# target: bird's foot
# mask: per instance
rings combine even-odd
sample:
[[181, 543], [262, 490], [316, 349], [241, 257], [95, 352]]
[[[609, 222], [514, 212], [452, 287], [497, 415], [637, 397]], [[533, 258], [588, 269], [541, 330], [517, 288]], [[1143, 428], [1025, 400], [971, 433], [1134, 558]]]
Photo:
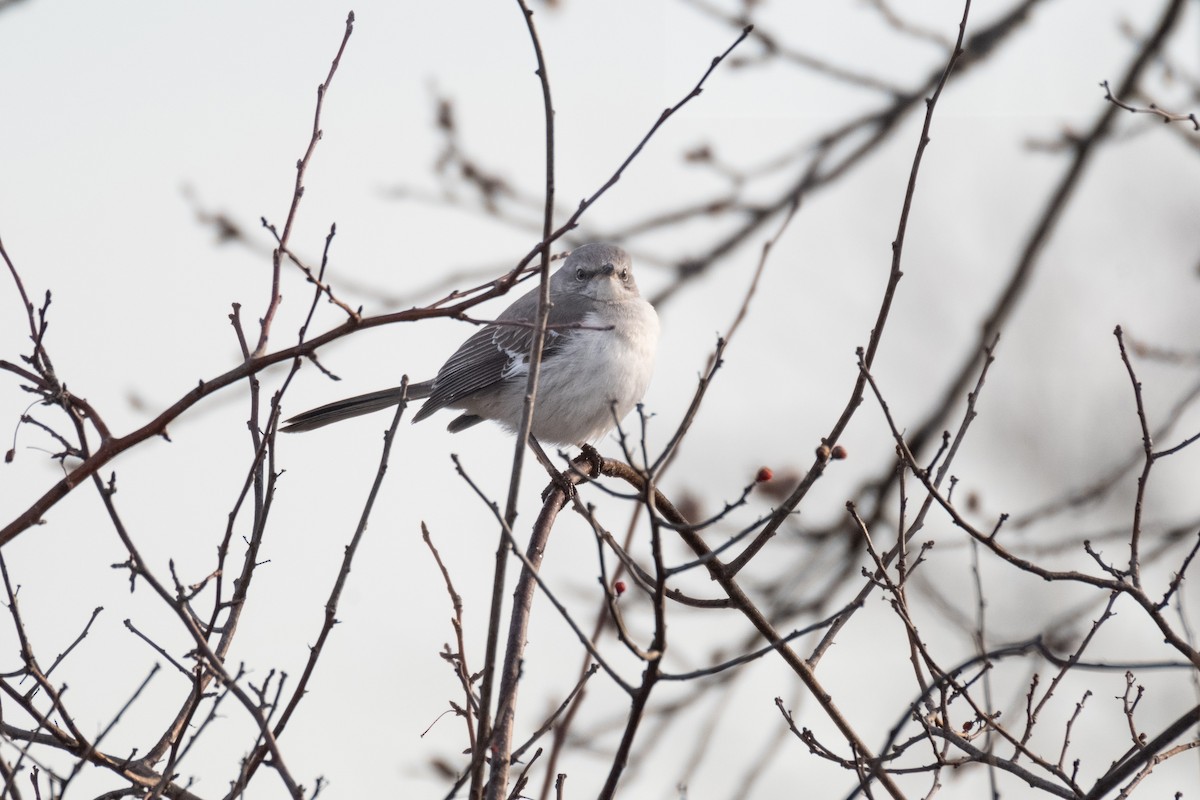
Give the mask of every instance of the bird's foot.
[[598, 477], [602, 474], [604, 459], [591, 444], [580, 444], [581, 456], [591, 468], [590, 473], [583, 472], [572, 462], [570, 472], [559, 472], [551, 469], [551, 481], [543, 491], [541, 497], [544, 504], [555, 489], [562, 489], [568, 503], [577, 495], [577, 482], [572, 480], [570, 476], [572, 471], [580, 477], [578, 483]]
[[576, 484], [570, 479], [568, 473], [553, 471], [551, 474], [551, 480], [541, 494], [541, 499], [544, 504], [556, 490], [560, 490], [564, 493], [566, 502], [569, 502], [576, 496], [577, 492]]
[[599, 477], [602, 473], [604, 460], [594, 446], [585, 443], [581, 445], [581, 455], [585, 458], [592, 468], [592, 472], [591, 477]]

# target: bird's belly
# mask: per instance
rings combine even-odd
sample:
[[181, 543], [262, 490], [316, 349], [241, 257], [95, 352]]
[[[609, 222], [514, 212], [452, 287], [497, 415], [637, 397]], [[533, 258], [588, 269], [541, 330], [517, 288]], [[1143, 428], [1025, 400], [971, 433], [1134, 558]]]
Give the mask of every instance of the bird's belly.
[[[613, 429], [641, 400], [649, 384], [653, 370], [658, 330], [658, 320], [648, 303], [634, 310], [640, 319], [622, 321], [609, 330], [590, 329], [586, 326], [602, 327], [595, 319], [585, 318], [584, 327], [543, 367], [540, 377], [533, 424], [533, 435], [544, 443], [577, 444], [597, 440]], [[637, 337], [628, 336], [627, 330], [634, 321], [634, 329], [641, 332]]]

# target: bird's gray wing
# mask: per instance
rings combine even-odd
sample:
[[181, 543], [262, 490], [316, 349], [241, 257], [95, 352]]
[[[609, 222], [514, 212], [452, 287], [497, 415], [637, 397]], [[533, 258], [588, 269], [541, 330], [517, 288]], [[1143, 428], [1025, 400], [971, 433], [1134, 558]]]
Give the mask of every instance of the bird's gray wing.
[[[414, 418], [414, 423], [470, 395], [514, 378], [522, 379], [527, 373], [528, 357], [533, 337], [533, 324], [537, 306], [537, 290], [533, 290], [515, 302], [497, 318], [497, 322], [483, 327], [463, 343], [438, 372], [428, 399]], [[543, 362], [551, 361], [573, 330], [565, 327], [582, 320], [595, 304], [592, 299], [578, 295], [566, 295], [556, 298], [550, 312], [549, 325], [543, 351]]]

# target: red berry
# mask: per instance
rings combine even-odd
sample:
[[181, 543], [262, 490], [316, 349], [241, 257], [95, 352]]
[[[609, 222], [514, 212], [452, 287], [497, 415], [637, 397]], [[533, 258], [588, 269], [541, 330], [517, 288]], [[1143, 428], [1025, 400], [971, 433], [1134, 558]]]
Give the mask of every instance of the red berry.
[[770, 468], [764, 466], [759, 469], [755, 479], [757, 483], [762, 483], [771, 481], [774, 477], [773, 472]]
[[619, 595], [623, 594], [626, 590], [626, 586], [625, 582], [621, 580], [616, 580], [613, 587], [616, 594]]

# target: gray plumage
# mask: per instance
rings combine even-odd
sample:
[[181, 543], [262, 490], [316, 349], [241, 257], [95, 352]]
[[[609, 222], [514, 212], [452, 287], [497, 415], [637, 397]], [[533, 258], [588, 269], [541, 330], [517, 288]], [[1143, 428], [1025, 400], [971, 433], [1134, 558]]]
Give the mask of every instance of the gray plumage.
[[[551, 306], [532, 429], [534, 437], [547, 444], [578, 444], [594, 441], [608, 432], [640, 401], [648, 385], [654, 362], [659, 326], [653, 307], [639, 295], [628, 253], [614, 245], [594, 243], [576, 248], [550, 279]], [[447, 426], [456, 433], [488, 418], [516, 432], [522, 414], [538, 297], [536, 288], [515, 301], [495, 321], [470, 336], [446, 362], [433, 380], [408, 385], [408, 399], [426, 399], [412, 421], [419, 422], [444, 407], [465, 411]], [[389, 407], [401, 401], [399, 386], [327, 404], [289, 419], [283, 430], [296, 433]]]

